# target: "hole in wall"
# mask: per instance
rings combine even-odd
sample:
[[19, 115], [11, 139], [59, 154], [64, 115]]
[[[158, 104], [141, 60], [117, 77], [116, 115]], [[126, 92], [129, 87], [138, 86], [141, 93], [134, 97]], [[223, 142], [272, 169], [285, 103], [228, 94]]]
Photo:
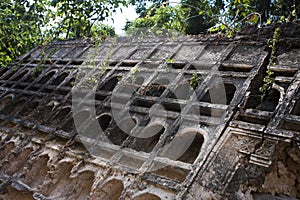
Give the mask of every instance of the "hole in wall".
[[50, 116], [53, 111], [54, 106], [55, 106], [53, 101], [51, 101], [44, 104], [45, 105], [40, 105], [36, 111], [35, 110], [34, 117], [32, 117], [36, 120], [37, 120], [41, 123], [45, 122]]
[[282, 127], [287, 130], [296, 131], [296, 132], [300, 132], [300, 122], [296, 121], [284, 120]]
[[108, 127], [111, 121], [112, 117], [109, 115], [104, 114], [106, 115], [102, 115], [98, 118], [98, 122], [102, 130], [105, 131]]
[[162, 106], [168, 111], [177, 112], [181, 112], [181, 105], [178, 103], [177, 103], [166, 102], [162, 103]]
[[165, 90], [167, 86], [170, 82], [169, 79], [165, 78], [161, 78], [154, 81], [154, 82], [147, 86], [143, 89], [142, 94], [144, 94], [148, 96], [160, 97]]
[[168, 97], [171, 98], [176, 99], [180, 99], [187, 100], [191, 94], [190, 88], [190, 84], [187, 82], [183, 83], [181, 83], [175, 88], [174, 92], [171, 92]]
[[118, 127], [117, 127], [112, 130], [111, 131], [108, 136], [108, 138], [113, 144], [117, 145], [121, 145], [127, 137], [128, 135]]
[[65, 198], [59, 198], [62, 199], [79, 199], [77, 200], [90, 199], [88, 198], [90, 195], [91, 191], [95, 176], [93, 171], [84, 171], [77, 176], [75, 177], [68, 183], [70, 188], [67, 190], [69, 194], [72, 194], [70, 196], [66, 196], [66, 191], [64, 191], [60, 194]]
[[[4, 200], [34, 200], [36, 199], [32, 196], [35, 194], [33, 194], [34, 192], [27, 190], [19, 190], [15, 188], [10, 185], [7, 188], [7, 190], [3, 190], [6, 192], [4, 194], [0, 194], [0, 198]], [[1, 185], [1, 180], [0, 183]]]
[[148, 86], [143, 90], [146, 90], [145, 94], [148, 96], [160, 97], [162, 95], [166, 88], [165, 86], [158, 84], [154, 83], [152, 84], [149, 86]]
[[140, 99], [136, 99], [132, 105], [133, 106], [143, 107], [150, 108], [155, 104], [155, 101], [147, 100]]

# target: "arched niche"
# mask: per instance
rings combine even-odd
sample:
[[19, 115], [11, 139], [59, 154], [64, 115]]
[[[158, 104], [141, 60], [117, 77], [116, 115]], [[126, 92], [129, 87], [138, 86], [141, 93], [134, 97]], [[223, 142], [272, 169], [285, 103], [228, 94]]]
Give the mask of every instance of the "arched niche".
[[72, 78], [71, 78], [65, 86], [69, 87], [73, 87], [75, 84], [76, 79], [74, 77]]
[[166, 145], [160, 155], [160, 156], [169, 158], [170, 159], [192, 164], [197, 158], [200, 153], [202, 147], [204, 143], [204, 138], [203, 133], [198, 130], [190, 129], [186, 129], [188, 130], [183, 130], [175, 136], [175, 137], [170, 143]]
[[291, 113], [292, 115], [296, 115], [300, 116], [300, 99], [298, 99], [295, 104]]
[[98, 119], [97, 119], [100, 126], [103, 131], [105, 131], [108, 127], [110, 123], [112, 118], [111, 116], [107, 114], [104, 114], [100, 116], [99, 115]]
[[180, 99], [186, 100], [189, 99], [190, 95], [191, 95], [190, 84], [186, 81], [181, 83], [174, 89], [176, 90], [172, 91], [169, 97], [169, 98]]
[[5, 108], [3, 108], [2, 112], [5, 114], [13, 114], [19, 110], [20, 110], [21, 107], [25, 105], [26, 100], [25, 99], [21, 99], [19, 100], [7, 105]]
[[98, 199], [105, 200], [118, 200], [120, 197], [124, 189], [124, 186], [121, 180], [113, 179], [112, 179], [99, 188], [98, 187], [92, 196]]
[[[99, 134], [103, 134], [104, 131], [108, 128], [112, 118], [109, 114], [103, 114], [98, 117], [96, 118], [98, 119], [93, 119], [89, 120], [89, 124], [88, 125], [81, 133], [84, 136], [95, 139], [101, 135]], [[101, 128], [101, 130], [99, 129]], [[100, 128], [99, 127], [100, 125]]]
[[18, 81], [24, 77], [26, 76], [26, 75], [29, 71], [29, 69], [25, 69], [18, 74], [16, 75], [18, 76], [13, 77], [11, 81]]
[[135, 200], [161, 200], [161, 198], [156, 195], [150, 193], [147, 193], [140, 195], [132, 199]]
[[57, 72], [53, 71], [51, 71], [47, 73], [36, 83], [44, 84], [48, 82], [55, 74]]
[[278, 104], [280, 97], [280, 92], [276, 89], [273, 88], [268, 91], [267, 92], [263, 101], [260, 106], [257, 107], [261, 110], [272, 112], [275, 110]]
[[163, 125], [154, 123], [145, 127], [135, 129], [132, 133], [132, 134], [135, 138], [133, 143], [132, 143], [127, 147], [129, 147], [137, 151], [142, 151], [148, 153], [150, 153], [158, 142], [161, 135], [165, 132], [165, 128]]
[[68, 78], [69, 73], [65, 72], [64, 72], [61, 74], [52, 81], [52, 84], [55, 85], [59, 85], [64, 81], [67, 76]]
[[103, 85], [98, 88], [97, 90], [110, 91], [112, 91], [115, 87], [119, 81], [120, 77], [114, 76], [105, 81]]
[[121, 145], [128, 136], [128, 133], [130, 133], [132, 129], [133, 129], [136, 124], [136, 120], [135, 120], [131, 118], [126, 118], [117, 123], [117, 126], [111, 130], [108, 136], [108, 138], [113, 144], [117, 145]]
[[13, 97], [12, 95], [8, 95], [0, 99], [0, 111], [5, 107], [12, 101]]
[[[85, 121], [89, 118], [90, 114], [90, 112], [86, 110], [83, 110], [79, 112], [73, 117], [72, 115], [69, 119], [68, 118], [64, 124], [63, 124], [61, 129], [68, 132], [74, 131], [76, 129], [75, 122], [76, 119], [76, 125], [79, 126], [80, 124], [84, 124]], [[77, 128], [79, 128], [78, 126]]]
[[170, 81], [169, 79], [164, 77], [165, 78], [162, 78], [158, 79], [153, 82], [148, 86], [144, 89], [146, 90], [145, 93], [148, 96], [160, 97], [162, 95]]
[[[220, 104], [229, 105], [233, 98], [236, 91], [236, 87], [232, 84], [224, 83], [226, 84], [219, 84], [213, 87], [209, 88], [203, 97], [202, 97], [200, 101], [202, 102], [206, 102], [216, 104]], [[227, 99], [224, 99], [225, 98]]]
[[193, 132], [195, 133], [188, 133], [192, 135], [196, 134], [196, 135], [192, 143], [189, 147], [180, 158], [176, 159], [179, 161], [185, 162], [187, 163], [191, 163], [191, 164], [195, 161], [199, 154], [202, 146], [204, 142], [204, 137], [199, 133]]
[[38, 107], [39, 103], [38, 101], [35, 101], [30, 103], [29, 102], [28, 106], [24, 107], [20, 112], [19, 114], [22, 116], [26, 116], [30, 114], [32, 111]]
[[4, 75], [8, 70], [8, 68], [6, 67], [4, 67], [0, 69], [0, 77]]
[[51, 118], [51, 122], [49, 122], [53, 125], [57, 125], [61, 124], [61, 122], [65, 120], [66, 116], [69, 116], [67, 115], [71, 112], [71, 108], [68, 106], [64, 106], [66, 107], [62, 107], [58, 108], [58, 110]]
[[11, 78], [15, 73], [16, 72], [12, 69], [8, 71], [4, 74], [2, 79], [5, 80], [7, 80]]

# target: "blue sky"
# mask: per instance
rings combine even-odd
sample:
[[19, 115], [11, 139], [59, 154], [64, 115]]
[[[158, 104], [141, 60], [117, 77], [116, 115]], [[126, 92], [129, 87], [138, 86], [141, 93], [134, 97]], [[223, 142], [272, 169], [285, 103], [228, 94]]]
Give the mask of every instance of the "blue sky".
[[[137, 18], [138, 16], [135, 11], [135, 7], [133, 6], [129, 6], [126, 8], [127, 7], [122, 7], [122, 13], [119, 8], [117, 11], [117, 12], [112, 15], [113, 21], [110, 19], [107, 20], [107, 24], [114, 27], [117, 34], [121, 36], [126, 34], [125, 33], [122, 29], [123, 29], [126, 23], [127, 19], [130, 21], [131, 21]], [[171, 0], [170, 3], [170, 5], [174, 6], [178, 4], [181, 1], [179, 0]]]

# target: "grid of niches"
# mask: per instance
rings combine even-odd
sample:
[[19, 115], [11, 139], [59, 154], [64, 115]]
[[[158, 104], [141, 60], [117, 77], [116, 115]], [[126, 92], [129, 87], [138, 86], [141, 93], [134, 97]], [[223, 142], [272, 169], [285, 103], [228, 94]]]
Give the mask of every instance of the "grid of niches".
[[[272, 131], [268, 131], [273, 135], [277, 135], [277, 131], [274, 131], [276, 128], [295, 131], [299, 131], [299, 126], [297, 118], [292, 115], [291, 116], [281, 117], [287, 113], [295, 113], [295, 111], [288, 111], [286, 105], [288, 103], [280, 103], [283, 102], [294, 102], [295, 108], [297, 107], [296, 99], [292, 101], [293, 98], [297, 99], [295, 93], [295, 87], [297, 88], [298, 83], [295, 83], [299, 67], [300, 61], [297, 61], [299, 51], [295, 49], [289, 52], [284, 51], [278, 55], [274, 65], [266, 65], [263, 71], [257, 75], [256, 81], [251, 85], [249, 93], [244, 99], [243, 104], [236, 118], [237, 122], [232, 122], [236, 125], [239, 125], [241, 128], [246, 125], [246, 126], [263, 130], [267, 127]], [[274, 81], [264, 96], [260, 91], [260, 88], [265, 84], [263, 81], [264, 77], [267, 76], [266, 71], [268, 68], [272, 73], [271, 77]], [[280, 131], [279, 136], [290, 137], [290, 133], [283, 133]], [[277, 120], [278, 118], [274, 115], [281, 116], [280, 119], [286, 118], [286, 120]], [[280, 47], [278, 52], [283, 51], [280, 49], [285, 47]], [[293, 109], [293, 107], [289, 107], [288, 109]]]
[[[213, 109], [217, 110], [217, 118], [221, 118], [234, 98], [236, 89], [243, 85], [250, 72], [258, 66], [260, 58], [253, 60], [245, 59], [250, 52], [239, 52], [248, 45], [240, 46], [231, 46], [227, 44], [184, 43], [179, 45], [171, 43], [159, 43], [155, 45], [133, 45], [118, 44], [114, 46], [107, 44], [97, 50], [92, 46], [78, 48], [62, 44], [65, 48], [50, 49], [51, 53], [49, 60], [41, 64], [45, 67], [37, 78], [27, 85], [21, 85], [30, 71], [22, 72], [29, 69], [34, 70], [38, 65], [38, 57], [45, 54], [33, 52], [28, 63], [22, 64], [20, 69], [4, 83], [13, 85], [4, 85], [5, 88], [14, 88], [23, 90], [12, 90], [16, 95], [20, 92], [28, 96], [37, 93], [41, 96], [48, 94], [62, 95], [61, 101], [66, 93], [59, 93], [60, 89], [65, 89], [69, 92], [72, 85], [66, 86], [77, 75], [84, 77], [90, 77], [94, 74], [97, 81], [96, 100], [98, 101], [97, 120], [113, 144], [112, 148], [103, 150], [103, 157], [122, 164], [135, 165], [127, 167], [140, 168], [149, 156], [159, 139], [168, 141], [170, 133], [178, 127], [178, 117], [180, 113], [192, 117], [198, 115], [197, 109], [209, 118]], [[116, 108], [122, 111], [124, 102], [130, 108], [130, 112], [138, 123], [149, 123], [149, 108], [158, 102], [167, 110], [167, 124], [154, 123], [152, 128], [157, 129], [158, 134], [146, 140], [129, 137], [114, 122], [111, 115], [110, 95], [117, 83], [124, 79], [127, 84], [139, 85], [132, 101], [121, 101], [123, 97], [126, 100], [126, 91], [122, 97], [122, 91], [119, 93]], [[69, 102], [57, 106], [50, 98], [39, 100], [32, 97], [22, 102], [25, 107], [37, 109], [36, 114], [41, 114], [43, 110], [49, 110], [49, 115], [41, 125], [49, 126], [50, 125], [57, 126], [66, 133], [71, 133], [75, 131]], [[207, 85], [216, 75], [220, 76], [225, 84], [227, 99], [223, 106], [216, 103], [212, 103], [209, 97], [209, 89]], [[202, 137], [195, 137], [195, 143], [189, 151], [197, 152], [192, 158], [181, 158], [182, 163], [177, 170], [189, 172], [190, 166], [197, 158], [203, 141]], [[189, 82], [195, 71], [199, 77], [198, 88], [195, 92], [199, 102], [189, 106], [189, 98], [194, 98], [189, 93], [190, 86]], [[121, 146], [125, 149], [129, 148], [139, 152], [139, 156], [135, 153], [130, 155], [127, 151], [123, 151], [114, 156], [114, 145]], [[82, 110], [80, 114], [85, 121], [82, 126], [87, 128], [95, 122], [86, 119], [90, 116], [89, 111]], [[82, 59], [93, 51], [99, 51], [95, 59], [86, 61]], [[205, 117], [195, 120], [198, 126], [201, 119], [204, 126], [207, 121]], [[157, 157], [153, 164], [158, 166], [162, 163], [161, 158]], [[104, 55], [108, 51], [112, 51], [112, 58], [106, 59]], [[167, 161], [175, 169], [176, 162], [171, 159]], [[24, 74], [19, 81], [14, 81], [14, 77]], [[132, 79], [132, 68], [138, 68]], [[88, 137], [93, 138], [96, 133], [87, 133]], [[103, 73], [103, 65], [104, 61], [108, 65]], [[185, 175], [178, 177], [180, 181], [184, 180]], [[157, 84], [151, 86], [157, 80], [159, 88], [157, 92]], [[161, 118], [159, 109], [157, 119]], [[261, 48], [249, 46], [255, 48], [251, 52]], [[169, 63], [163, 59], [172, 59]], [[69, 55], [76, 55], [72, 60]], [[91, 92], [86, 92], [87, 99]], [[4, 99], [10, 94], [3, 94]], [[131, 129], [134, 127], [124, 127], [124, 129]], [[124, 160], [130, 160], [134, 162], [124, 162]], [[124, 118], [125, 122], [120, 124], [125, 124], [128, 119]], [[39, 102], [30, 106], [32, 102]], [[161, 55], [158, 60], [156, 55]], [[35, 119], [34, 115], [30, 119]], [[161, 171], [156, 173], [161, 175]], [[17, 88], [21, 86], [26, 88]], [[144, 148], [148, 146], [152, 148]]]
[[[122, 105], [114, 109], [120, 109], [120, 113], [124, 105], [122, 104], [127, 104], [132, 105], [130, 111], [135, 114], [138, 113], [143, 113], [142, 118], [148, 114], [150, 108], [157, 102], [166, 103], [164, 107], [175, 113], [175, 118], [173, 114], [169, 118], [177, 119], [176, 113], [178, 113], [181, 111], [176, 98], [174, 103], [168, 98], [172, 97], [172, 93], [168, 92], [165, 93], [164, 91], [169, 89], [171, 92], [172, 83], [171, 86], [167, 85], [167, 86], [163, 91], [153, 92], [154, 95], [150, 95], [150, 91], [148, 94], [143, 90], [137, 92], [144, 95], [142, 97], [136, 96], [132, 102], [125, 100], [127, 99], [126, 94], [128, 92], [124, 92], [124, 95], [119, 95], [120, 98], [116, 101]], [[122, 132], [115, 124], [111, 122], [112, 118], [111, 114], [109, 113], [104, 114], [100, 112], [103, 115], [99, 118], [100, 124], [105, 121], [111, 124], [104, 124], [100, 127], [106, 127], [107, 129], [106, 133], [113, 143], [117, 145], [121, 145], [126, 148], [126, 146], [139, 152], [145, 151], [146, 153], [151, 152], [152, 149], [142, 148], [148, 145], [148, 143], [153, 144], [153, 140], [154, 141], [158, 142], [159, 138], [158, 137], [148, 138], [148, 142], [131, 137]], [[221, 66], [214, 67], [217, 69], [222, 69], [226, 68], [222, 74], [225, 80], [227, 76], [231, 76], [230, 80], [227, 81], [226, 88], [229, 92], [228, 93], [229, 101], [225, 103], [230, 105], [230, 100], [234, 97], [235, 89], [230, 83], [234, 85], [241, 86], [245, 80], [249, 73], [257, 64], [252, 61], [245, 62], [244, 57], [235, 59], [235, 66], [233, 63], [230, 69], [229, 67], [232, 62], [228, 59], [227, 63]], [[123, 60], [119, 66], [118, 65], [118, 70], [130, 70], [126, 68], [132, 68], [136, 67], [144, 73], [136, 73], [135, 78], [139, 83], [142, 87], [145, 81], [145, 77], [141, 76], [145, 73], [147, 78], [154, 80], [159, 79], [162, 77], [153, 76], [157, 71], [161, 69], [160, 75], [165, 72], [166, 64], [161, 63], [157, 70], [151, 70], [152, 66], [158, 65], [152, 63], [146, 57], [141, 58], [143, 61], [139, 63], [134, 60], [127, 59], [132, 56], [125, 56], [126, 60]], [[191, 73], [187, 70], [195, 70], [191, 72], [200, 71], [202, 70], [197, 70], [197, 64], [200, 65], [198, 61], [191, 64], [185, 60], [181, 61], [175, 59], [176, 61], [167, 66], [167, 71], [169, 76], [175, 71], [173, 79], [170, 80], [182, 80], [182, 77], [191, 77]], [[135, 166], [133, 167], [141, 166], [148, 156], [143, 157], [134, 155], [129, 156], [122, 153], [117, 156], [112, 156], [115, 162], [116, 157], [118, 158], [118, 162], [125, 164], [131, 164]], [[109, 76], [109, 80], [104, 80], [102, 85], [105, 89], [108, 84], [111, 81], [117, 84], [117, 78], [113, 76]], [[131, 52], [131, 55], [135, 55], [134, 50], [131, 51], [127, 49], [130, 45], [124, 47], [125, 50], [119, 50], [116, 52]], [[233, 78], [230, 71], [241, 72]], [[126, 119], [120, 124], [130, 124], [130, 119]], [[164, 127], [160, 130], [164, 130], [161, 134], [169, 135], [168, 134]], [[208, 67], [213, 68], [215, 63], [212, 63], [210, 66], [206, 64], [206, 71]], [[206, 58], [198, 59], [204, 63], [203, 60], [207, 62], [208, 59], [206, 55]], [[170, 58], [180, 58], [177, 53], [175, 56], [170, 56]], [[173, 81], [173, 86], [179, 86], [178, 82]], [[175, 72], [180, 68], [181, 75]], [[219, 109], [222, 110], [226, 110], [226, 108], [220, 106]], [[124, 160], [133, 160], [133, 162], [124, 162]], [[139, 53], [138, 55], [145, 55], [148, 53], [144, 52], [143, 54]], [[174, 124], [174, 121], [170, 120], [169, 124]], [[139, 116], [135, 117], [139, 119], [134, 120], [136, 121], [140, 121]], [[194, 43], [192, 50], [197, 47]], [[165, 80], [161, 83], [170, 82], [167, 80]], [[189, 49], [185, 45], [184, 50]], [[146, 81], [147, 84], [151, 83], [151, 81]], [[216, 45], [216, 49], [218, 48], [223, 49]], [[209, 100], [205, 100], [209, 102], [205, 105], [210, 104]], [[209, 108], [205, 111], [209, 113]], [[124, 127], [129, 129], [134, 127]], [[202, 72], [207, 76], [208, 73]], [[185, 81], [184, 83], [189, 83], [189, 81]], [[147, 54], [151, 56], [151, 52]], [[188, 57], [189, 53], [184, 57]], [[255, 59], [259, 61], [259, 57]], [[107, 104], [107, 108], [111, 107]], [[195, 115], [192, 111], [191, 115]], [[194, 160], [188, 162], [192, 163]], [[145, 52], [145, 49], [141, 50]], [[198, 57], [195, 54], [194, 57]], [[238, 60], [241, 63], [237, 63]], [[114, 88], [113, 86], [108, 88]], [[125, 88], [124, 91], [128, 91]], [[203, 49], [203, 46], [200, 47]], [[181, 95], [184, 97], [184, 94]], [[154, 148], [154, 145], [151, 146]], [[140, 50], [136, 50], [137, 52]], [[173, 70], [173, 66], [175, 66]], [[136, 163], [140, 163], [139, 165]], [[180, 77], [177, 79], [175, 78]]]
[[[289, 50], [285, 50], [285, 46], [278, 49], [280, 50], [283, 49], [277, 57], [276, 65], [269, 67], [277, 76], [275, 81], [281, 80], [279, 81], [286, 83], [284, 91], [281, 87], [275, 87], [280, 91], [282, 96], [279, 101], [283, 102], [278, 110], [277, 116], [285, 116], [280, 118], [283, 119], [276, 122], [275, 119], [269, 123], [268, 127], [270, 134], [274, 135], [278, 135], [289, 138], [299, 131], [300, 120], [299, 116], [300, 104], [299, 96], [300, 98], [299, 85], [299, 77], [300, 61], [299, 56], [300, 50], [296, 48]], [[277, 131], [270, 132], [275, 129], [279, 130]], [[282, 91], [284, 92], [282, 95]]]
[[300, 124], [300, 95], [299, 88], [298, 86], [298, 91], [292, 99], [291, 104], [288, 108], [286, 112], [285, 116], [280, 125], [280, 128], [288, 131], [299, 132], [300, 132], [300, 128], [299, 130]]

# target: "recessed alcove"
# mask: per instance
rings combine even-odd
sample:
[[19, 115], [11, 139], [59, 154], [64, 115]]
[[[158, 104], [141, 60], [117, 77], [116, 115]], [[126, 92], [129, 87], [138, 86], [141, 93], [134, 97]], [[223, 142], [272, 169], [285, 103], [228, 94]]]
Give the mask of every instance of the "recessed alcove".
[[97, 89], [97, 91], [101, 90], [106, 91], [112, 91], [115, 87], [119, 81], [120, 79], [120, 77], [114, 76], [105, 81], [105, 83]]
[[36, 83], [44, 84], [50, 80], [55, 74], [57, 72], [53, 71], [51, 71], [47, 73]]
[[127, 146], [137, 151], [142, 151], [148, 153], [150, 153], [158, 142], [160, 137], [165, 131], [165, 127], [159, 124], [154, 124], [143, 127], [141, 127], [137, 129], [135, 129], [135, 132], [132, 132], [132, 136], [136, 137], [134, 138], [132, 143]]
[[300, 116], [300, 99], [298, 99], [295, 103], [292, 111], [291, 114], [294, 115]]
[[161, 153], [160, 152], [160, 156], [165, 157], [170, 159], [192, 164], [197, 158], [201, 150], [202, 146], [204, 143], [204, 137], [202, 133], [196, 130], [190, 129], [186, 129], [188, 130], [183, 130], [176, 134], [174, 138], [166, 145], [164, 147]]
[[69, 74], [70, 73], [64, 72], [61, 74], [52, 81], [53, 86], [54, 85], [58, 85], [62, 83]]
[[212, 87], [208, 89], [204, 96], [202, 97], [200, 101], [202, 102], [206, 102], [216, 104], [220, 104], [229, 105], [233, 98], [236, 91], [236, 87], [232, 84], [228, 84], [226, 83], [224, 84], [220, 84]]

